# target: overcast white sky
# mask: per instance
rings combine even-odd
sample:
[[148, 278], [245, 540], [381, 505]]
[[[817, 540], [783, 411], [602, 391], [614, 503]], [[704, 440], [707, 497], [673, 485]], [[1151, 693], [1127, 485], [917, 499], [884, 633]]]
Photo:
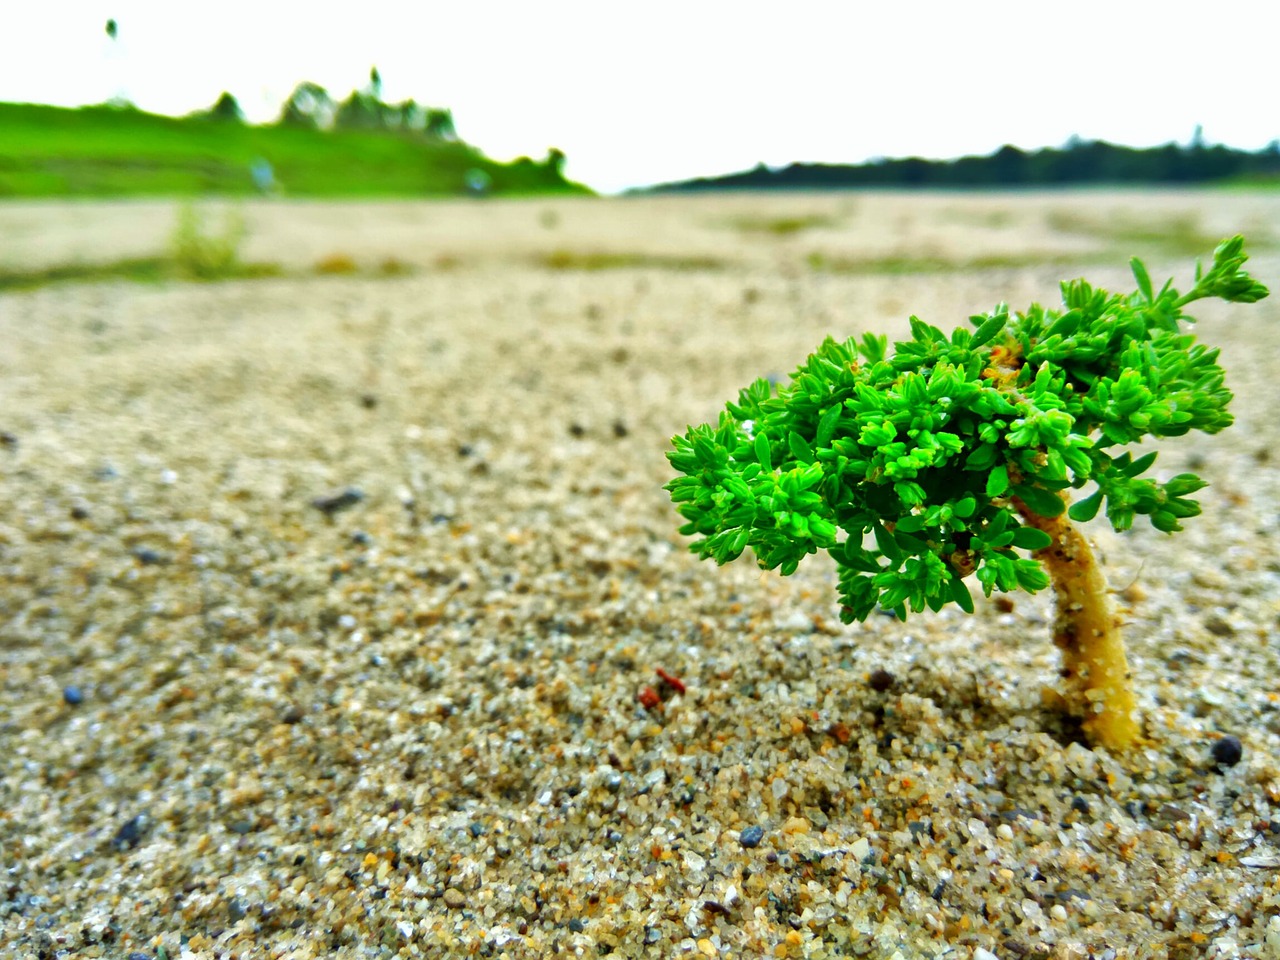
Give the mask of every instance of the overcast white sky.
[[[949, 2], [883, 2], [671, 0], [488, 0], [484, 3], [326, 3], [154, 0], [12, 0], [0, 14], [0, 100], [78, 105], [122, 93], [144, 110], [179, 114], [210, 105], [224, 88], [236, 96], [252, 121], [271, 120], [297, 81], [313, 79], [341, 99], [379, 67], [386, 101], [412, 99], [452, 109], [460, 136], [499, 159], [543, 154], [553, 144], [568, 153], [568, 174], [602, 191], [793, 161], [855, 162], [874, 156], [987, 154], [1007, 141], [1025, 148], [1063, 144], [1072, 134], [1138, 145], [1188, 140], [1199, 123], [1207, 140], [1253, 149], [1280, 137], [1276, 59], [1280, 20], [1278, 0], [1196, 3], [1113, 0]], [[105, 36], [107, 18], [119, 23], [116, 43]]]

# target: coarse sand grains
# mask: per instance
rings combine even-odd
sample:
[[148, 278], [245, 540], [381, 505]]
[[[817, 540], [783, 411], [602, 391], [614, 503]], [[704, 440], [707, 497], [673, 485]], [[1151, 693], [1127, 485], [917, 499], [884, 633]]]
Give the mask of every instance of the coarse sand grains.
[[[720, 570], [687, 554], [663, 485], [667, 441], [760, 374], [786, 375], [828, 333], [903, 332], [909, 312], [947, 328], [1000, 301], [1056, 300], [1056, 279], [1078, 273], [1119, 287], [1128, 253], [1145, 252], [1153, 276], [1190, 271], [1186, 250], [1126, 248], [1135, 223], [1250, 235], [1259, 279], [1280, 286], [1280, 195], [1092, 193], [993, 195], [866, 195], [360, 205], [263, 203], [245, 208], [251, 256], [281, 262], [283, 277], [215, 284], [64, 285], [0, 294], [0, 948], [10, 957], [803, 957], [1104, 958], [1280, 957], [1280, 485], [1277, 480], [1280, 307], [1205, 305], [1197, 333], [1222, 348], [1239, 422], [1224, 434], [1169, 443], [1155, 469], [1205, 475], [1204, 513], [1177, 537], [1089, 525], [1123, 613], [1147, 744], [1124, 758], [1089, 749], [1040, 699], [1057, 668], [1046, 594], [981, 601], [978, 611], [839, 624], [831, 568], [818, 560], [785, 581], [742, 560]], [[164, 204], [0, 205], [0, 266], [159, 250], [173, 215]], [[309, 276], [307, 266], [335, 250], [365, 264], [393, 254], [411, 268], [393, 275]]]

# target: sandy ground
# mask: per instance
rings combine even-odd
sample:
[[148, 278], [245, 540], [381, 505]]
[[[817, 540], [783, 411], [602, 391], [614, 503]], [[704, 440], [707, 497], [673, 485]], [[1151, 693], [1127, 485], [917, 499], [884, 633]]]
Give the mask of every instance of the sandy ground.
[[[1056, 301], [1056, 280], [1084, 269], [1101, 284], [1127, 285], [1126, 255], [1145, 250], [1153, 275], [1189, 276], [1186, 235], [1251, 234], [1258, 277], [1280, 287], [1280, 195], [1091, 193], [1045, 195], [857, 195], [392, 204], [261, 203], [239, 209], [249, 230], [246, 257], [283, 264], [282, 278], [212, 284], [56, 286], [0, 296], [0, 952], [39, 957], [580, 956], [1086, 958], [1280, 957], [1280, 487], [1276, 474], [1280, 302], [1202, 308], [1199, 335], [1220, 346], [1237, 399], [1232, 430], [1171, 444], [1156, 467], [1164, 476], [1194, 468], [1213, 483], [1183, 535], [1091, 527], [1123, 612], [1148, 745], [1122, 758], [1084, 747], [1040, 699], [1056, 668], [1046, 595], [980, 603], [977, 611], [839, 625], [830, 567], [815, 559], [785, 581], [741, 561], [720, 570], [687, 554], [665, 493], [667, 441], [763, 373], [787, 374], [828, 333], [903, 332], [908, 312], [947, 328], [998, 302]], [[175, 220], [172, 203], [0, 205], [0, 268], [21, 269], [159, 253]], [[333, 253], [353, 257], [365, 274], [317, 278], [310, 266]], [[1210, 748], [1225, 734], [1243, 742], [1240, 762], [1215, 769]], [[351, 488], [363, 497], [325, 512], [313, 503]], [[373, 275], [392, 256], [410, 273]]]

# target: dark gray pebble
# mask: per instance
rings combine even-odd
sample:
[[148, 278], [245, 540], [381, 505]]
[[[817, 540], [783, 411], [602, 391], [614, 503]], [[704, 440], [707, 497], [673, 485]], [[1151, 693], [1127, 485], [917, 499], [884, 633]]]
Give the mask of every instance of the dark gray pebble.
[[311, 506], [319, 510], [327, 516], [331, 516], [340, 511], [351, 507], [360, 502], [364, 499], [363, 491], [355, 487], [349, 487], [339, 492], [315, 498], [310, 501]]
[[1238, 737], [1231, 735], [1226, 735], [1215, 741], [1211, 749], [1211, 755], [1216, 767], [1231, 767], [1239, 763], [1243, 756], [1242, 744]]
[[135, 816], [121, 825], [113, 837], [111, 842], [113, 847], [118, 851], [122, 851], [136, 847], [149, 827], [151, 819], [144, 813]]
[[167, 563], [167, 559], [163, 555], [156, 551], [145, 547], [139, 547], [131, 551], [133, 557], [140, 563], [144, 565], [161, 565]]
[[763, 828], [757, 825], [753, 825], [743, 829], [740, 833], [740, 842], [743, 847], [749, 849], [757, 847], [762, 841], [764, 834]]

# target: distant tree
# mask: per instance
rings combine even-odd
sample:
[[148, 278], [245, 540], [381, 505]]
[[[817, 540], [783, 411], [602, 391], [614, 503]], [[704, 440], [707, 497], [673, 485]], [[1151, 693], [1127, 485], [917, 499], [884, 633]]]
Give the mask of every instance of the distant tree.
[[436, 108], [427, 108], [425, 116], [425, 133], [428, 138], [440, 140], [457, 140], [457, 135], [451, 110]]
[[554, 147], [549, 149], [545, 162], [545, 166], [558, 177], [563, 177], [563, 171], [566, 160], [566, 156], [564, 152], [558, 148]]
[[399, 109], [381, 101], [382, 79], [376, 65], [370, 71], [368, 86], [363, 90], [353, 91], [348, 98], [338, 105], [335, 117], [335, 126], [346, 129], [377, 129], [393, 127], [400, 125], [401, 115]]
[[244, 115], [235, 97], [225, 90], [219, 97], [213, 106], [206, 113], [207, 117], [214, 120], [239, 124], [244, 122]]
[[388, 125], [395, 126], [407, 131], [421, 131], [425, 125], [426, 110], [411, 98], [397, 104], [385, 105], [384, 115], [388, 121]]
[[334, 119], [334, 125], [341, 129], [378, 129], [386, 126], [384, 115], [384, 104], [370, 93], [362, 91], [353, 91], [348, 98], [338, 105]]
[[107, 20], [105, 29], [108, 37], [112, 40], [117, 39], [118, 29], [117, 21], [113, 18]]
[[321, 86], [309, 81], [304, 81], [297, 86], [284, 105], [278, 122], [282, 125], [316, 129], [329, 127], [334, 118], [334, 105], [327, 91]]
[[1027, 164], [1027, 155], [1017, 148], [1011, 145], [1003, 145], [991, 158], [990, 163], [993, 170], [995, 182], [1005, 184], [1014, 184], [1024, 182], [1026, 178]]

